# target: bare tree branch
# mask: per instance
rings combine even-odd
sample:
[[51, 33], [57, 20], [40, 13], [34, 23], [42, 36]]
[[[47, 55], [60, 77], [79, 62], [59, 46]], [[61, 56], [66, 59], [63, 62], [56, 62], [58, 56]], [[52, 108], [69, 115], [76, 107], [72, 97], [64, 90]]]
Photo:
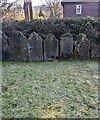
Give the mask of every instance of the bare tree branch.
[[0, 18], [4, 20], [13, 20], [15, 16], [16, 11], [18, 14], [18, 10], [20, 13], [20, 9], [22, 9], [21, 5], [17, 2], [21, 1], [23, 0], [16, 0], [10, 3], [9, 4], [8, 0], [0, 0]]
[[48, 7], [50, 11], [50, 18], [60, 18], [62, 14], [61, 0], [45, 0], [45, 4], [47, 8]]

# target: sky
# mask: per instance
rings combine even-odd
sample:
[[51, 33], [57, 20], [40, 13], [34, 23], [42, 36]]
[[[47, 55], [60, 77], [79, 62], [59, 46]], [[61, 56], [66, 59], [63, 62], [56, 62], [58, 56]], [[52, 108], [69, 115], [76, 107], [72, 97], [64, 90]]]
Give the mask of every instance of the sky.
[[[32, 6], [38, 6], [43, 4], [44, 3], [46, 2], [43, 2], [48, 0], [32, 0]], [[10, 2], [15, 1], [17, 0], [8, 0]], [[23, 0], [18, 0], [22, 2], [20, 3], [24, 4], [23, 3], [22, 1], [25, 1]], [[50, 0], [53, 1], [55, 0]]]
[[[45, 0], [32, 0], [32, 5], [35, 6], [41, 5], [43, 2], [40, 2]], [[10, 2], [15, 1], [17, 0], [8, 0]], [[23, 1], [25, 0], [20, 0]]]

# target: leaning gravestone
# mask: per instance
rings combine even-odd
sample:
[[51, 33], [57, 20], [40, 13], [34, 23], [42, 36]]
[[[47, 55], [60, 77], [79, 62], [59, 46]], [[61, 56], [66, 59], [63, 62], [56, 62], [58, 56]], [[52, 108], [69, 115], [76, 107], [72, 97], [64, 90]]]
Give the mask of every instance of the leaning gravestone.
[[3, 34], [2, 37], [2, 60], [9, 60], [9, 56], [10, 58], [9, 53], [9, 47], [7, 39], [8, 41], [8, 37], [7, 36]]
[[60, 46], [60, 56], [67, 59], [72, 58], [73, 54], [73, 50], [74, 42], [72, 35], [69, 33], [65, 33], [67, 34], [63, 34], [61, 37]]
[[100, 44], [96, 47], [99, 49], [97, 51], [98, 55], [97, 57], [100, 61]]
[[82, 34], [79, 34], [78, 38], [79, 44], [76, 45], [76, 48], [79, 54], [79, 58], [83, 60], [88, 59], [90, 59], [90, 41], [87, 39], [85, 34], [81, 33]]
[[74, 53], [73, 55], [74, 59], [77, 59], [75, 60], [79, 59], [79, 45], [76, 40], [75, 42], [74, 40]]
[[0, 30], [0, 62], [2, 59], [2, 32]]
[[91, 49], [91, 59], [100, 59], [100, 44], [97, 44], [93, 43]]
[[44, 41], [44, 60], [46, 61], [50, 61], [54, 59], [57, 59], [58, 58], [59, 48], [59, 42], [55, 37], [53, 34], [48, 34], [45, 40]]
[[37, 33], [33, 32], [34, 33], [31, 33], [28, 39], [27, 45], [29, 57], [29, 61], [43, 61], [43, 52], [42, 39]]
[[19, 31], [13, 31], [11, 35], [9, 40], [10, 54], [10, 60], [16, 60], [21, 61], [19, 60], [23, 61], [27, 61], [28, 59], [28, 55], [27, 42], [27, 38]]
[[94, 43], [92, 43], [91, 48], [91, 59], [96, 59], [97, 57], [97, 51], [98, 49], [96, 44]]

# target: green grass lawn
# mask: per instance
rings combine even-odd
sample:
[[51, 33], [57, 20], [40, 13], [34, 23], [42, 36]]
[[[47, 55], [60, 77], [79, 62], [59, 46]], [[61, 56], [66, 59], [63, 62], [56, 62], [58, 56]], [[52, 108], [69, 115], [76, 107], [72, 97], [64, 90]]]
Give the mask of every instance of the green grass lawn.
[[90, 117], [94, 118], [98, 117], [98, 63], [95, 61], [66, 61], [62, 62], [3, 62], [2, 65], [2, 75], [3, 73], [2, 80], [2, 117], [11, 118], [9, 117], [20, 118], [30, 117], [33, 118], [72, 118], [81, 117], [81, 118], [85, 117], [90, 118]]

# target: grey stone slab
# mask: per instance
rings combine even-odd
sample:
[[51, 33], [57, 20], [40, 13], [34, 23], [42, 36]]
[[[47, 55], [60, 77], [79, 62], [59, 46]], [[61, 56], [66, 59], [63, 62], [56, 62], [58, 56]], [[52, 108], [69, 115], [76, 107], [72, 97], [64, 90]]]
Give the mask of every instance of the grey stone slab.
[[43, 40], [42, 39], [37, 33], [33, 32], [29, 37], [28, 40], [27, 45], [29, 57], [29, 61], [43, 61], [43, 49], [42, 42]]
[[10, 60], [16, 60], [21, 61], [19, 60], [24, 61], [28, 60], [28, 55], [27, 42], [27, 38], [19, 31], [13, 31], [10, 38], [9, 39], [10, 54]]
[[46, 61], [50, 61], [58, 58], [59, 48], [59, 42], [55, 37], [53, 34], [48, 34], [45, 40], [44, 41], [44, 60]]
[[79, 57], [81, 59], [85, 60], [86, 59], [90, 59], [90, 46], [91, 46], [90, 42], [87, 38], [85, 34], [81, 33], [82, 34], [79, 34], [78, 38], [78, 42], [79, 42], [76, 46], [76, 51], [78, 51]]
[[4, 61], [5, 60], [9, 60], [10, 56], [9, 48], [8, 41], [7, 43], [8, 37], [6, 35], [2, 35], [2, 60]]
[[60, 46], [60, 56], [67, 59], [72, 58], [73, 54], [73, 49], [74, 41], [72, 35], [69, 33], [65, 33], [67, 34], [63, 34], [61, 37]]

